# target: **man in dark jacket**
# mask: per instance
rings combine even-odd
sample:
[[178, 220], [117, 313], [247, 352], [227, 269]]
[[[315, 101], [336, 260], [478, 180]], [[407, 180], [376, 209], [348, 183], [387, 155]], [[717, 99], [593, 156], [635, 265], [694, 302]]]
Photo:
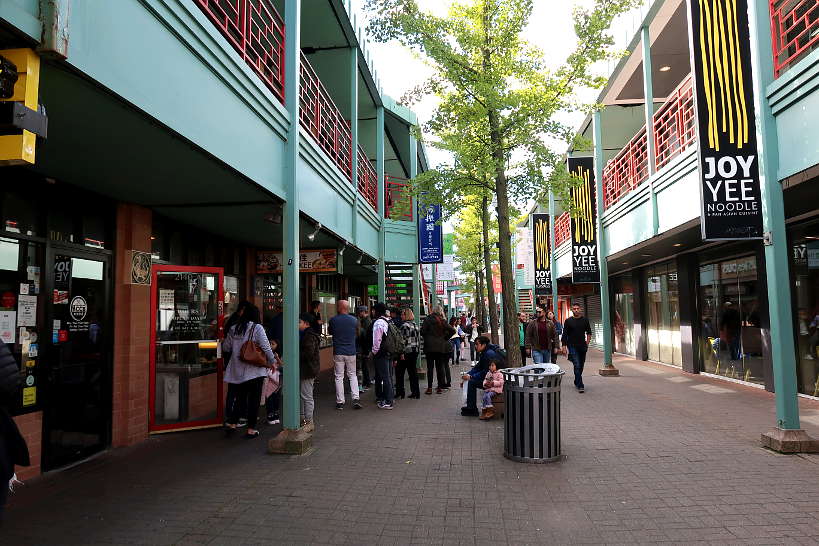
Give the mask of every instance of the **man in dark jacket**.
[[582, 377], [588, 347], [592, 334], [591, 326], [587, 318], [583, 316], [579, 303], [574, 303], [572, 307], [573, 316], [567, 319], [564, 323], [562, 338], [562, 342], [568, 353], [568, 360], [573, 363], [574, 373], [574, 384], [579, 393], [583, 393], [585, 389]]
[[369, 311], [366, 306], [358, 306], [356, 311], [358, 318], [357, 343], [357, 353], [358, 377], [361, 384], [360, 392], [366, 392], [371, 385], [370, 365], [369, 364], [372, 341], [372, 336], [371, 331], [372, 321]]
[[498, 361], [502, 361], [498, 346], [491, 344], [489, 338], [482, 335], [475, 340], [475, 344], [479, 357], [478, 363], [470, 370], [462, 376], [462, 380], [467, 381], [467, 397], [466, 406], [461, 408], [461, 414], [464, 416], [478, 416], [479, 412], [477, 406], [477, 389], [482, 388], [485, 376], [489, 368], [489, 363], [494, 360]]
[[302, 426], [305, 432], [313, 432], [315, 428], [313, 420], [314, 406], [314, 383], [320, 369], [320, 359], [319, 355], [320, 337], [311, 326], [313, 317], [308, 312], [299, 316], [300, 346], [300, 387], [301, 411], [303, 422]]
[[554, 323], [547, 316], [546, 310], [542, 307], [537, 307], [536, 312], [536, 319], [531, 321], [526, 325], [524, 341], [527, 353], [531, 355], [535, 364], [546, 364], [550, 363], [552, 354], [559, 346], [559, 338]]
[[15, 359], [5, 343], [0, 342], [0, 522], [1, 520], [9, 489], [9, 482], [13, 476], [15, 465], [26, 466], [30, 464], [28, 448], [9, 412], [13, 396], [18, 392], [21, 382], [20, 369]]

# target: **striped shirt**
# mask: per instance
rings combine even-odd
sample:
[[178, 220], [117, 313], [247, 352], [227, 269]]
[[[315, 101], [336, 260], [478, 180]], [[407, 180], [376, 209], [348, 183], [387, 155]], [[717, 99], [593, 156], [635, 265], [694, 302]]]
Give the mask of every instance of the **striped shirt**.
[[404, 321], [401, 325], [400, 330], [405, 342], [405, 353], [418, 352], [420, 347], [420, 333], [418, 328], [414, 321]]

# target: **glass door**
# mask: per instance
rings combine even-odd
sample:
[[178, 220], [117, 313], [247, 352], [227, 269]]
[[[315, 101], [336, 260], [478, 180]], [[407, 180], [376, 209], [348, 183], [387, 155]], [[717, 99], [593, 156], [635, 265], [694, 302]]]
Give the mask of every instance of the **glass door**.
[[223, 335], [224, 298], [222, 268], [153, 265], [151, 312], [153, 318], [150, 362], [151, 432], [159, 432], [221, 425], [223, 417], [221, 342]]
[[112, 322], [109, 318], [109, 262], [107, 256], [58, 247], [48, 249], [47, 325], [38, 335], [29, 333], [29, 340], [44, 348], [47, 393], [44, 404], [43, 468], [51, 469], [77, 462], [105, 448], [109, 443], [111, 412], [111, 367], [110, 354]]

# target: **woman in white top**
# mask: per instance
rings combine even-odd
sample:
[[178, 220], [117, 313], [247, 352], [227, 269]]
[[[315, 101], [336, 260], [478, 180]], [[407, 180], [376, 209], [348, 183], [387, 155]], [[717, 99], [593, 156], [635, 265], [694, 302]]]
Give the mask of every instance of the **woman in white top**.
[[[238, 402], [233, 408], [229, 408], [229, 413], [226, 425], [226, 432], [231, 433], [235, 431], [240, 416], [236, 408], [246, 409], [248, 426], [246, 438], [255, 438], [260, 434], [256, 427], [264, 379], [267, 375], [268, 369], [275, 361], [275, 357], [272, 351], [266, 333], [260, 323], [260, 314], [258, 308], [254, 305], [250, 304], [245, 307], [244, 311], [235, 324], [230, 327], [222, 343], [223, 352], [230, 352], [230, 359], [224, 377], [224, 382], [235, 385]], [[259, 366], [241, 361], [241, 348], [249, 339], [260, 347], [267, 358], [267, 366]]]

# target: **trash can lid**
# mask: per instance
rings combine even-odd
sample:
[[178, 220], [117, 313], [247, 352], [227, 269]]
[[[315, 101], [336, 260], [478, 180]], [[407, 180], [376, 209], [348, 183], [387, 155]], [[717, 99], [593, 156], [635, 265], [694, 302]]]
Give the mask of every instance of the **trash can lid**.
[[501, 371], [511, 374], [515, 374], [533, 376], [538, 376], [557, 375], [563, 373], [560, 367], [555, 364], [534, 364], [516, 368], [508, 368]]

